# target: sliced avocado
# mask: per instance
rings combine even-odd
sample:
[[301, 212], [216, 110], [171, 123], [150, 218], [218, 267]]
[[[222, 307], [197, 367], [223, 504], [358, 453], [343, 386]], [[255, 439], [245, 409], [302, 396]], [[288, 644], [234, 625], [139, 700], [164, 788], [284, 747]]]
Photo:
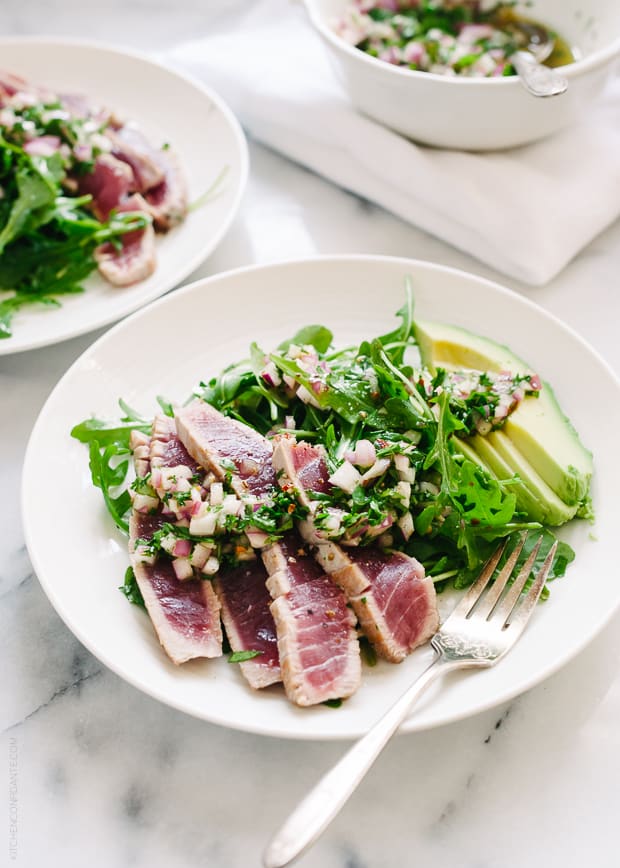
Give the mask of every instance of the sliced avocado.
[[[562, 411], [550, 386], [545, 382], [538, 398], [527, 396], [507, 420], [502, 430], [522, 456], [555, 494], [568, 505], [577, 507], [586, 503], [593, 467], [591, 453], [582, 445], [575, 430]], [[432, 370], [441, 367], [449, 370], [464, 367], [484, 371], [508, 370], [518, 374], [533, 373], [532, 369], [508, 348], [491, 340], [454, 326], [435, 322], [424, 321], [416, 323], [414, 331], [423, 364]]]
[[490, 442], [488, 436], [475, 435], [467, 440], [456, 438], [455, 448], [465, 457], [484, 469], [500, 481], [510, 480], [510, 491], [516, 495], [518, 510], [526, 513], [531, 520], [550, 525], [562, 524], [574, 516], [575, 510], [562, 502], [533, 469], [521, 455], [519, 470], [512, 467]]
[[508, 436], [502, 431], [495, 431], [485, 437], [476, 434], [471, 440], [473, 447], [488, 463], [500, 479], [506, 479], [516, 473], [520, 480], [515, 489], [519, 506], [525, 510], [532, 519], [548, 525], [560, 525], [573, 518], [577, 510], [577, 505], [568, 505], [553, 491], [514, 445]]
[[544, 523], [547, 513], [543, 506], [530, 491], [520, 478], [516, 480], [514, 476], [514, 472], [495, 450], [490, 446], [485, 438], [479, 437], [475, 444], [473, 438], [468, 442], [459, 440], [457, 448], [462, 450], [464, 455], [484, 468], [500, 481], [511, 480], [510, 490], [516, 495], [518, 510], [526, 513], [532, 520]]

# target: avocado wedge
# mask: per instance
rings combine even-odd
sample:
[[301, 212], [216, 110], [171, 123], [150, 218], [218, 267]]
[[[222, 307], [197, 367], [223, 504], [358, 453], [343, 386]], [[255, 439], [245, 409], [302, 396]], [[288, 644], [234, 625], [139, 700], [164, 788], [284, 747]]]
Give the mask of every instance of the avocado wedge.
[[456, 449], [467, 458], [485, 469], [500, 481], [510, 480], [510, 489], [517, 497], [517, 509], [527, 514], [529, 519], [548, 525], [561, 525], [576, 515], [576, 507], [567, 505], [553, 492], [525, 459], [516, 452], [504, 434], [500, 440], [500, 448], [496, 448], [498, 444], [491, 442], [491, 437], [477, 435], [467, 440], [457, 439]]
[[[469, 443], [499, 479], [507, 472], [517, 473], [530, 495], [541, 499], [539, 507], [548, 513], [544, 523], [559, 524], [575, 515], [588, 513], [588, 494], [593, 468], [591, 453], [581, 443], [575, 430], [562, 411], [550, 386], [545, 382], [538, 398], [527, 397], [510, 416], [501, 430], [486, 438], [475, 436]], [[413, 329], [423, 364], [431, 370], [464, 368], [495, 372], [506, 370], [520, 374], [533, 373], [531, 367], [505, 346], [455, 326], [429, 321], [418, 321]], [[524, 493], [519, 501], [524, 507], [529, 498]], [[528, 514], [534, 517], [534, 512], [528, 509]], [[561, 504], [571, 508], [563, 510]]]
[[521, 478], [514, 475], [514, 471], [488, 443], [486, 437], [478, 437], [474, 447], [474, 438], [467, 440], [457, 437], [455, 441], [455, 450], [500, 481], [510, 480], [510, 491], [516, 495], [518, 510], [527, 514], [529, 519], [543, 523], [549, 523], [548, 518], [549, 513], [546, 507], [525, 484]]

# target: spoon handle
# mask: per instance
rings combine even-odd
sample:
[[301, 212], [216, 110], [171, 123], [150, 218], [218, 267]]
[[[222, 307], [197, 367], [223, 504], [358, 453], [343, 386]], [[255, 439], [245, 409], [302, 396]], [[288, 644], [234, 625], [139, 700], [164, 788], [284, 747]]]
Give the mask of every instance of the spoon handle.
[[537, 97], [548, 97], [563, 93], [568, 88], [568, 81], [558, 71], [540, 64], [530, 52], [518, 51], [510, 58], [523, 85], [528, 92]]

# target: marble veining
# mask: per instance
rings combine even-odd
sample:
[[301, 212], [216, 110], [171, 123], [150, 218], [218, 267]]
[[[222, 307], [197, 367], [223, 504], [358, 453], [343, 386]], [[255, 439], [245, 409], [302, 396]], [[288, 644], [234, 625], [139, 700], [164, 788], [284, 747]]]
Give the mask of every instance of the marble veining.
[[[0, 548], [0, 739], [3, 768], [1, 865], [77, 868], [254, 868], [268, 837], [298, 798], [340, 755], [344, 745], [288, 742], [224, 730], [166, 708], [124, 683], [89, 654], [59, 620], [33, 575], [25, 550], [19, 510], [19, 479], [28, 433], [50, 389], [98, 333], [46, 349], [0, 360], [0, 521], [2, 544]], [[300, 868], [542, 868], [548, 864], [613, 868], [617, 863], [616, 835], [620, 737], [617, 722], [620, 717], [620, 619], [617, 615], [589, 647], [555, 676], [509, 704], [443, 728], [395, 739], [322, 840], [299, 862]], [[195, 277], [240, 265], [316, 253], [371, 252], [428, 258], [507, 282], [467, 256], [258, 145], [251, 142], [252, 176], [241, 212], [221, 246]], [[248, 4], [239, 0], [111, 0], [97, 7], [74, 0], [5, 0], [0, 7], [2, 33], [44, 32], [107, 39], [141, 48], [162, 48], [207, 29], [234, 27], [236, 14]], [[620, 271], [620, 224], [605, 231], [546, 288], [534, 289], [511, 285], [575, 327], [619, 371], [617, 275]]]

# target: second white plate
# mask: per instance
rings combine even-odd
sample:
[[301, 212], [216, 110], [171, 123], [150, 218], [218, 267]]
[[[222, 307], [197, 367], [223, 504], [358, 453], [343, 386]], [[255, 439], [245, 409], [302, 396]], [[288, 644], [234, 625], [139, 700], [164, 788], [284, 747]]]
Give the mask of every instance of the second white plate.
[[178, 155], [187, 183], [190, 202], [197, 200], [222, 176], [219, 193], [203, 206], [189, 213], [185, 221], [169, 233], [157, 239], [157, 269], [151, 277], [131, 287], [114, 288], [95, 273], [84, 282], [86, 292], [73, 296], [63, 296], [60, 309], [34, 306], [22, 310], [14, 318], [12, 338], [0, 340], [0, 355], [28, 350], [62, 341], [114, 322], [178, 285], [213, 251], [229, 227], [237, 211], [248, 173], [247, 145], [239, 123], [223, 101], [211, 90], [141, 55], [94, 44], [38, 38], [0, 38], [2, 67], [31, 81], [65, 92], [79, 93], [116, 111], [122, 116], [137, 122], [154, 144], [169, 143]]
[[422, 262], [381, 257], [321, 258], [247, 269], [220, 275], [179, 290], [116, 326], [89, 348], [60, 381], [39, 416], [28, 447], [23, 475], [23, 514], [27, 544], [37, 575], [56, 610], [79, 639], [104, 663], [135, 686], [170, 705], [215, 723], [270, 735], [316, 739], [353, 737], [365, 732], [430, 660], [428, 648], [417, 651], [401, 665], [382, 663], [364, 672], [361, 689], [339, 708], [298, 709], [287, 702], [280, 687], [253, 693], [234, 666], [224, 660], [192, 662], [176, 669], [160, 648], [148, 618], [118, 592], [127, 564], [126, 542], [105, 512], [100, 494], [91, 484], [86, 449], [68, 436], [72, 426], [91, 414], [117, 419], [119, 396], [145, 414], [155, 412], [157, 393], [182, 402], [201, 379], [207, 379], [229, 363], [246, 356], [253, 339], [268, 349], [305, 324], [321, 322], [332, 328], [339, 346], [384, 333], [395, 325], [394, 313], [403, 303], [405, 277], [411, 276], [418, 316], [452, 322], [507, 344], [554, 386], [559, 400], [595, 457], [594, 502], [597, 515], [595, 530], [586, 522], [575, 522], [561, 530], [578, 554], [566, 577], [553, 583], [551, 598], [539, 608], [518, 646], [495, 669], [448, 679], [427, 695], [403, 729], [418, 730], [450, 722], [498, 704], [538, 683], [577, 653], [601, 628], [620, 603], [620, 585], [617, 574], [617, 529], [620, 468], [617, 458], [617, 432], [620, 428], [620, 384], [606, 364], [572, 331], [523, 297], [471, 275]]

